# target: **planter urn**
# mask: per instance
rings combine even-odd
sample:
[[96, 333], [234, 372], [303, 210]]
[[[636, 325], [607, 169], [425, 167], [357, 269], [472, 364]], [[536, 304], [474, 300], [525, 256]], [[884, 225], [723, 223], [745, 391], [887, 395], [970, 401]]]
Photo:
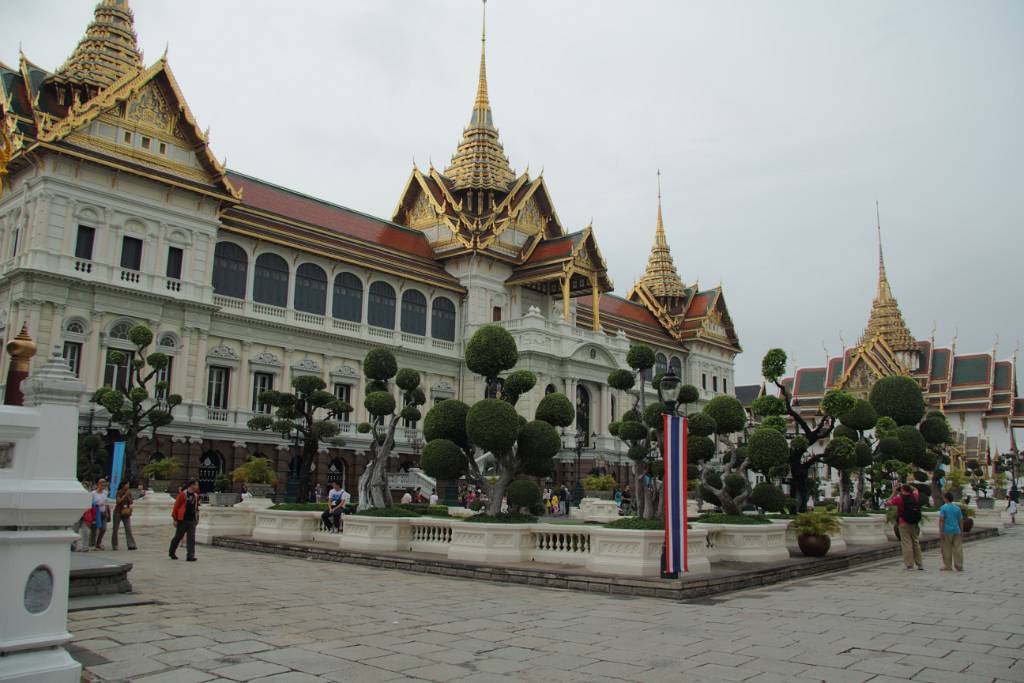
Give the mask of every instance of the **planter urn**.
[[805, 556], [814, 557], [822, 557], [827, 554], [831, 546], [831, 540], [828, 535], [806, 534], [800, 534], [797, 538], [798, 545], [801, 551]]

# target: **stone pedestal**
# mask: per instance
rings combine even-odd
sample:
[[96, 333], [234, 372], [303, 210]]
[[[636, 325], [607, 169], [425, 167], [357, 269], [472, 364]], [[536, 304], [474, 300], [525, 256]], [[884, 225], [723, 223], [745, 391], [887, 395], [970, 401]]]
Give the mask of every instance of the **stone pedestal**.
[[171, 515], [174, 499], [170, 494], [155, 492], [149, 489], [143, 497], [135, 500], [133, 504], [133, 510], [131, 520], [133, 528], [170, 527], [173, 523]]
[[71, 541], [77, 537], [69, 528], [89, 505], [92, 498], [76, 480], [78, 403], [84, 390], [58, 353], [21, 385], [26, 407], [0, 406], [0, 617], [0, 681], [26, 683], [79, 683], [81, 668], [62, 647], [71, 637], [67, 629], [67, 606]]

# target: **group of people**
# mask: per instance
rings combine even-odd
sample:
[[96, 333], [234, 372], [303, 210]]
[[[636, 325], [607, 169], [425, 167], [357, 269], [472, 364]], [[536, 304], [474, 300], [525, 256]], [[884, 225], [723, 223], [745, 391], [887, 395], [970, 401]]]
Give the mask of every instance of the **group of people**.
[[572, 500], [572, 495], [567, 486], [563, 484], [559, 487], [553, 488], [545, 487], [542, 494], [542, 501], [548, 515], [569, 515], [569, 507]]
[[80, 537], [75, 546], [78, 551], [84, 552], [90, 550], [105, 550], [103, 543], [108, 527], [112, 525], [110, 540], [112, 550], [118, 550], [119, 529], [123, 528], [126, 546], [129, 551], [137, 549], [131, 526], [131, 516], [133, 512], [134, 499], [129, 481], [125, 480], [119, 484], [112, 503], [110, 496], [108, 480], [100, 478], [93, 487], [86, 483], [85, 487], [91, 491], [92, 500], [89, 508], [85, 510], [76, 525]]
[[[919, 538], [922, 515], [918, 489], [908, 484], [903, 484], [887, 503], [897, 508], [897, 519], [896, 530], [900, 542], [902, 558], [906, 570], [924, 570], [922, 554]], [[939, 508], [938, 525], [942, 562], [942, 571], [964, 571], [964, 560], [963, 551], [964, 515], [959, 505], [955, 504], [953, 492], [946, 492], [943, 496], [944, 504]]]
[[404, 493], [400, 500], [400, 504], [427, 504], [434, 505], [438, 504], [439, 498], [435, 489], [433, 489], [429, 498], [424, 495], [420, 486], [413, 489], [407, 489]]

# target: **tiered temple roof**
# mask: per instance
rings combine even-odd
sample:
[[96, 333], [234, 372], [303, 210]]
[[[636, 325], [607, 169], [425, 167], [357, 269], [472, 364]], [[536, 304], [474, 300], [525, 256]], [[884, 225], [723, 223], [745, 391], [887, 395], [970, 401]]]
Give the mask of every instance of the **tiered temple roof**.
[[127, 74], [136, 72], [143, 68], [142, 55], [134, 28], [134, 17], [127, 0], [103, 0], [95, 7], [94, 20], [89, 24], [85, 35], [69, 58], [53, 75], [52, 79], [107, 88]]
[[893, 295], [887, 278], [883, 256], [879, 221], [878, 231], [879, 272], [876, 294], [865, 331], [861, 339], [861, 345], [865, 344], [875, 337], [881, 337], [893, 352], [916, 352], [918, 347], [904, 320], [896, 299]]

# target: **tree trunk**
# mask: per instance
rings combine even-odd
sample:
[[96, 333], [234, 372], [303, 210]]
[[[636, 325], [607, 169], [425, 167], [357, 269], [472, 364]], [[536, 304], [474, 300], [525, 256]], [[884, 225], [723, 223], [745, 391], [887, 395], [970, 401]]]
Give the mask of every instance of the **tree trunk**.
[[860, 512], [863, 507], [863, 503], [866, 474], [862, 468], [858, 473], [854, 503], [854, 512]]
[[502, 514], [502, 504], [505, 492], [508, 486], [514, 480], [514, 475], [506, 463], [498, 459], [499, 470], [497, 479], [494, 484], [487, 487], [488, 503], [486, 514], [493, 516], [497, 516]]
[[807, 483], [809, 467], [803, 463], [800, 456], [790, 457], [791, 486], [793, 497], [796, 501], [797, 512], [806, 512], [809, 495], [807, 488]]
[[840, 504], [839, 508], [842, 513], [847, 513], [851, 512], [850, 505], [850, 489], [851, 481], [849, 472], [846, 470], [840, 470]]
[[930, 492], [932, 500], [932, 505], [937, 508], [943, 504], [943, 497], [940, 482], [941, 472], [937, 471], [932, 473], [930, 484]]

